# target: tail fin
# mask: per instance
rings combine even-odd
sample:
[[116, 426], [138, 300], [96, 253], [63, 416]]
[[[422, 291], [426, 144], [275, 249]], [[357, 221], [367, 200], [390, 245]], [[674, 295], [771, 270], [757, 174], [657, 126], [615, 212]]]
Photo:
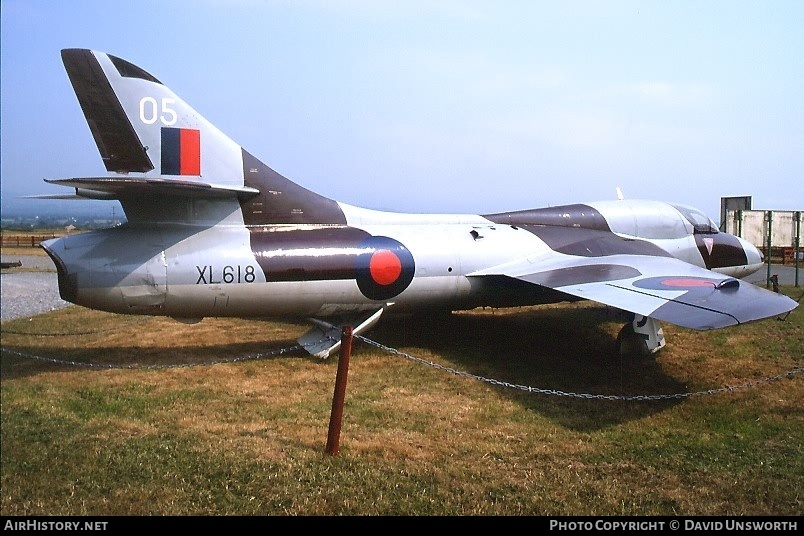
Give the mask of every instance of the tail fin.
[[107, 170], [120, 173], [139, 172], [160, 177], [204, 177], [206, 182], [223, 185], [243, 186], [242, 149], [205, 119], [156, 78], [144, 70], [126, 61], [111, 55], [84, 49], [64, 49], [62, 59]]
[[129, 206], [139, 205], [144, 193], [188, 197], [239, 197], [246, 224], [289, 223], [342, 223], [345, 219], [337, 203], [297, 185], [265, 165], [220, 131], [150, 73], [127, 61], [105, 53], [83, 49], [66, 49], [61, 52], [63, 62], [107, 171], [125, 175], [122, 177], [98, 177], [49, 181], [75, 188], [79, 195], [126, 200]]

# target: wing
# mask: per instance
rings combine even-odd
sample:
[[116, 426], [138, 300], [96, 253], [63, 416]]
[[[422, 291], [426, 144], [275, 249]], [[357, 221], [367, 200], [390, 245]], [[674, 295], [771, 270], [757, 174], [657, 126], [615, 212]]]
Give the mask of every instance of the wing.
[[719, 274], [670, 257], [628, 254], [621, 254], [597, 257], [582, 257], [552, 252], [529, 257], [468, 274], [470, 277], [505, 276], [552, 289], [574, 296], [599, 302], [614, 307], [688, 328], [706, 330], [758, 320], [786, 313], [796, 307], [797, 303], [789, 297], [766, 290], [746, 282]]

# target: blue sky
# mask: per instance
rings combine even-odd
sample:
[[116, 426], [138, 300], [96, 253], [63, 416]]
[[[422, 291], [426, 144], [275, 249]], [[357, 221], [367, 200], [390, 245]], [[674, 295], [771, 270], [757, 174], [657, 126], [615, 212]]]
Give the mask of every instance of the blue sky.
[[92, 48], [122, 57], [150, 72], [254, 155], [303, 186], [351, 204], [398, 211], [484, 213], [613, 198], [618, 185], [627, 197], [657, 199], [697, 206], [717, 221], [721, 196], [753, 195], [755, 209], [804, 210], [804, 1], [586, 1], [178, 0], [109, 2], [84, 0], [1, 0], [2, 195], [68, 192], [43, 183], [42, 179], [106, 174], [60, 60], [60, 48]]

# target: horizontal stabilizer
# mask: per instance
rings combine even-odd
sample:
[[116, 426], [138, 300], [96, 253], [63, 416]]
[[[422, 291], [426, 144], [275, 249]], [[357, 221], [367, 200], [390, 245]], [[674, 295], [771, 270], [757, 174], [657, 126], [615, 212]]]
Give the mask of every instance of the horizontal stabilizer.
[[195, 180], [181, 180], [173, 178], [153, 177], [87, 177], [85, 178], [57, 179], [45, 179], [47, 183], [75, 188], [77, 197], [96, 199], [119, 199], [123, 197], [146, 195], [167, 195], [202, 198], [218, 198], [236, 196], [243, 201], [259, 194], [259, 190], [246, 186], [216, 185]]
[[[76, 193], [72, 194], [52, 194], [30, 195], [20, 197], [23, 199], [29, 199], [52, 200], [85, 200], [91, 197], [84, 195], [79, 195]], [[114, 199], [112, 198], [106, 197], [103, 199]], [[97, 199], [93, 197], [92, 199]]]

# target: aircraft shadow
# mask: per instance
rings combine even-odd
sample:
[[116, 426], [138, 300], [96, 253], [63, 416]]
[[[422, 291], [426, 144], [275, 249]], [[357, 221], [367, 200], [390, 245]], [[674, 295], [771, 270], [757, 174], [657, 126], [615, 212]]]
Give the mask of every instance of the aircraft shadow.
[[[515, 385], [536, 388], [536, 392], [500, 386], [500, 390], [523, 407], [541, 414], [570, 429], [595, 430], [651, 415], [679, 402], [679, 398], [652, 400], [631, 400], [623, 397], [684, 393], [686, 387], [666, 374], [656, 359], [621, 358], [614, 353], [615, 338], [622, 322], [606, 315], [605, 308], [545, 306], [510, 310], [480, 310], [451, 314], [386, 317], [366, 335], [370, 339], [416, 356], [416, 348], [441, 356], [447, 366], [469, 374]], [[235, 343], [151, 347], [66, 345], [54, 339], [52, 345], [4, 345], [0, 374], [4, 380], [25, 377], [55, 370], [86, 370], [89, 363], [92, 369], [162, 369], [293, 356], [319, 362], [303, 350], [283, 351], [297, 345], [296, 338], [308, 328], [305, 322], [285, 324], [282, 333], [266, 334], [266, 340]], [[356, 354], [369, 346], [356, 342]], [[14, 351], [37, 358], [15, 356]]]
[[638, 359], [618, 356], [614, 350], [617, 333], [624, 322], [607, 315], [605, 308], [531, 308], [520, 310], [457, 313], [452, 315], [387, 318], [368, 334], [368, 338], [403, 351], [407, 348], [423, 348], [444, 358], [447, 366], [470, 374], [537, 390], [531, 393], [522, 388], [499, 386], [516, 402], [569, 428], [580, 430], [596, 430], [653, 414], [678, 403], [680, 398], [664, 398], [657, 400], [631, 399], [635, 397], [685, 393], [687, 389], [677, 380], [668, 376], [656, 358]]

